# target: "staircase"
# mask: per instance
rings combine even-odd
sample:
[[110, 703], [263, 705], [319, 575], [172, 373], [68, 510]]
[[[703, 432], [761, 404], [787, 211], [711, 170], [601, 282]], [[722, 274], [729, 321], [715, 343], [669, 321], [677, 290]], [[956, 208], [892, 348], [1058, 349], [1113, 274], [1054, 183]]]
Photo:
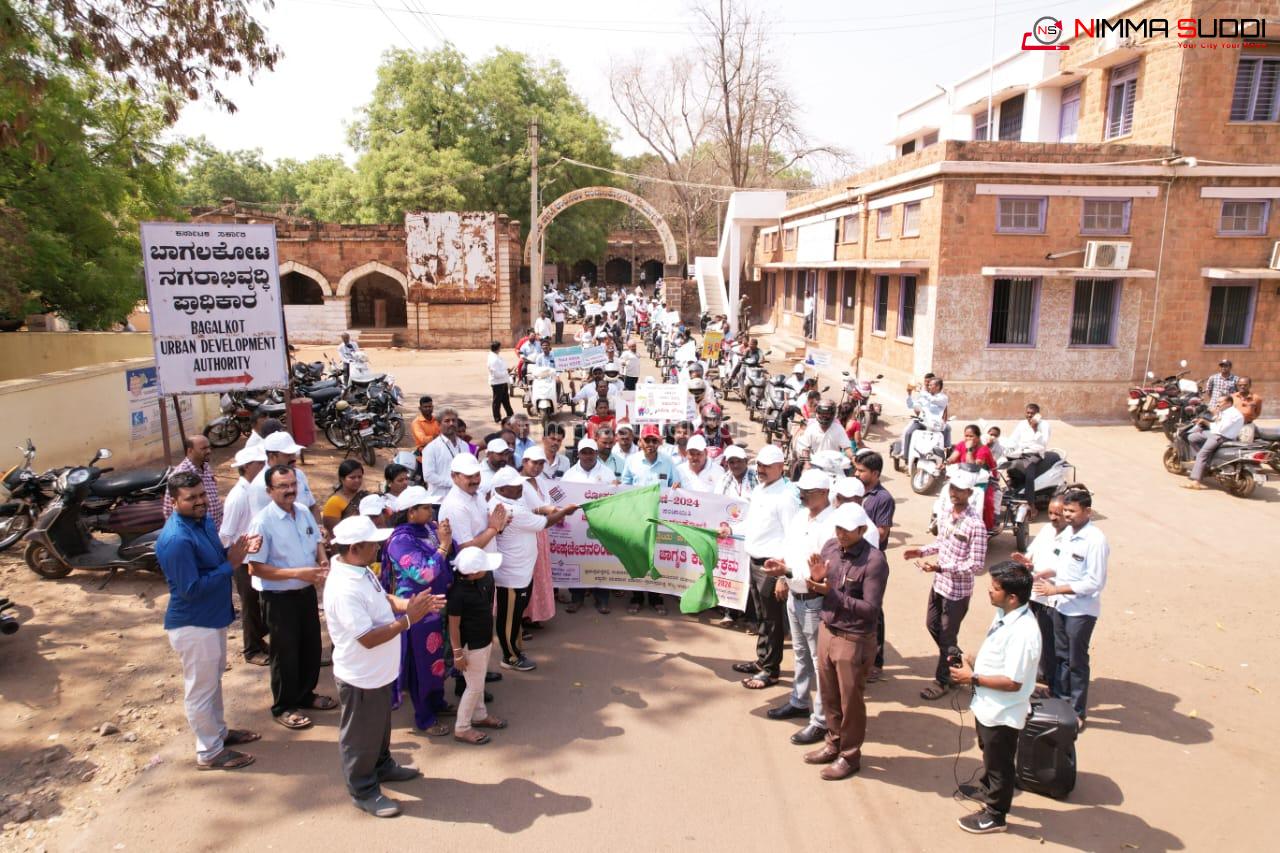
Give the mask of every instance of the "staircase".
[[695, 261], [695, 274], [702, 312], [708, 313], [713, 316], [723, 314], [728, 316], [730, 312], [726, 303], [727, 299], [724, 290], [724, 281], [718, 259], [714, 258], [699, 257]]
[[787, 194], [782, 191], [745, 191], [732, 193], [727, 207], [717, 256], [713, 258], [695, 258], [695, 274], [703, 312], [728, 315], [731, 330], [737, 332], [738, 316], [729, 307], [737, 304], [741, 272], [745, 258], [749, 255], [752, 230], [756, 227], [776, 224], [785, 208]]
[[388, 348], [396, 346], [396, 337], [399, 330], [393, 329], [368, 329], [359, 331], [357, 341], [361, 348], [367, 349], [376, 348]]

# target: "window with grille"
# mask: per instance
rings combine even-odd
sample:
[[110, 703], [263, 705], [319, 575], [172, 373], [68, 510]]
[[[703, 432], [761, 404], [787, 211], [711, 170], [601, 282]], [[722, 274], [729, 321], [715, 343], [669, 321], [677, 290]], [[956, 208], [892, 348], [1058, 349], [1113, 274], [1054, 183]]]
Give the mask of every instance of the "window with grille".
[[1082, 83], [1076, 83], [1065, 88], [1062, 92], [1059, 125], [1059, 142], [1076, 142], [1081, 103]]
[[973, 116], [973, 140], [989, 140], [989, 135], [988, 113], [985, 109]]
[[1138, 72], [1138, 63], [1136, 61], [1113, 69], [1110, 76], [1106, 122], [1106, 138], [1110, 139], [1130, 134], [1132, 130]]
[[1047, 206], [1047, 197], [1000, 197], [997, 202], [997, 233], [1044, 233], [1045, 213]]
[[1265, 200], [1223, 200], [1221, 207], [1218, 232], [1223, 235], [1258, 236], [1266, 234], [1269, 208], [1269, 202]]
[[1039, 280], [1032, 278], [998, 278], [994, 280], [989, 343], [994, 346], [1017, 346], [1034, 347]]
[[1273, 122], [1280, 120], [1280, 57], [1246, 57], [1239, 60], [1232, 98], [1230, 114], [1230, 121]]
[[1023, 117], [1024, 96], [1020, 94], [1006, 100], [1000, 104], [998, 136], [999, 140], [1018, 141], [1021, 137]]
[[921, 202], [905, 203], [903, 209], [903, 219], [902, 232], [903, 236], [918, 236], [920, 233]]
[[841, 228], [842, 242], [849, 243], [853, 243], [858, 242], [860, 225], [859, 218], [857, 214], [843, 216]]
[[1123, 235], [1129, 232], [1130, 199], [1084, 199], [1082, 208], [1081, 233], [1091, 235]]
[[877, 216], [877, 239], [889, 239], [892, 235], [892, 207], [878, 209]]
[[914, 317], [916, 309], [917, 289], [917, 276], [901, 276], [900, 281], [900, 296], [898, 320], [898, 337], [910, 339], [914, 333]]
[[1257, 283], [1217, 286], [1211, 288], [1208, 314], [1204, 342], [1206, 346], [1249, 346]]
[[1119, 291], [1119, 281], [1114, 279], [1077, 279], [1075, 287], [1069, 342], [1073, 346], [1113, 346], [1117, 298]]
[[889, 285], [889, 275], [877, 275], [875, 289], [875, 300], [873, 314], [873, 324], [872, 328], [874, 332], [884, 333], [886, 329]]
[[785, 229], [783, 233], [783, 243], [784, 249], [793, 249], [796, 247], [797, 237], [797, 230], [793, 228], [791, 229]]
[[841, 276], [843, 280], [841, 311], [840, 324], [852, 326], [856, 321], [856, 273], [850, 269], [842, 272]]

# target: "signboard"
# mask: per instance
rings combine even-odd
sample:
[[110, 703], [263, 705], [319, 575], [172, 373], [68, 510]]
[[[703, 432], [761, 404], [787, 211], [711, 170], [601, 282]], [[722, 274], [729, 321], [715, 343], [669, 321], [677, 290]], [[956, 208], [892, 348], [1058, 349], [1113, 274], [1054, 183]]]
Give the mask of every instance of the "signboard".
[[631, 413], [631, 423], [659, 423], [684, 420], [688, 413], [687, 407], [689, 396], [686, 386], [682, 384], [669, 384], [647, 383], [636, 386], [635, 393], [634, 409]]
[[496, 213], [490, 212], [420, 212], [405, 214], [406, 247], [409, 285], [423, 284], [428, 292], [427, 302], [435, 303], [471, 303], [496, 301], [498, 292]]
[[141, 232], [146, 287], [160, 394], [219, 393], [232, 390], [284, 386], [288, 375], [275, 229], [274, 224], [142, 223]]
[[580, 346], [553, 349], [551, 354], [557, 371], [565, 370], [588, 369], [595, 366], [604, 366], [608, 361], [605, 346], [584, 347]]
[[[160, 443], [162, 438], [159, 403], [159, 389], [156, 366], [132, 369], [125, 371], [126, 395], [130, 420], [130, 437], [131, 449], [135, 452], [148, 449]], [[184, 396], [179, 398], [183, 422], [189, 430], [195, 426], [191, 398]], [[170, 434], [175, 436], [180, 434], [173, 409], [167, 406], [165, 410], [169, 423]]]
[[826, 368], [830, 366], [832, 358], [831, 353], [818, 349], [810, 348], [806, 349], [805, 364], [808, 366], [820, 369]]
[[[704, 574], [703, 566], [694, 551], [666, 528], [658, 527], [653, 564], [662, 577], [631, 578], [616, 558], [588, 534], [586, 517], [580, 510], [548, 530], [553, 585], [560, 588], [596, 587], [679, 595]], [[659, 513], [661, 519], [713, 529], [740, 524], [747, 514], [747, 502], [742, 499], [696, 492], [662, 489]], [[714, 571], [716, 591], [721, 606], [745, 610], [750, 580], [750, 565], [743, 539], [736, 536], [720, 536], [718, 540], [718, 563]], [[621, 490], [619, 486], [567, 483], [557, 480], [552, 488], [551, 497], [559, 504], [576, 503], [607, 496]]]
[[724, 337], [724, 333], [719, 331], [708, 331], [704, 333], [701, 354], [701, 358], [708, 361], [715, 360], [719, 358], [722, 342]]

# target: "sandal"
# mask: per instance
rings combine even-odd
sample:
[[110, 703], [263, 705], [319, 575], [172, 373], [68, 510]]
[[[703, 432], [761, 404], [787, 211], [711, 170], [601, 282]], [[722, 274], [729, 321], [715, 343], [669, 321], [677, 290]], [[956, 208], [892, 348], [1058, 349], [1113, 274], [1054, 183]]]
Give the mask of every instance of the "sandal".
[[289, 729], [298, 730], [310, 728], [314, 722], [308, 717], [295, 711], [286, 711], [279, 715], [273, 717], [274, 721], [283, 726]]
[[627, 607], [627, 613], [633, 615], [638, 614], [640, 609], [639, 605], [632, 604]]
[[611, 613], [611, 608], [607, 605], [598, 605], [596, 608], [597, 613], [601, 615], [607, 615]]
[[657, 615], [663, 616], [667, 615], [667, 610], [666, 606], [662, 604], [654, 605], [654, 609]]
[[491, 739], [488, 735], [482, 732], [478, 732], [473, 729], [463, 732], [454, 734], [454, 739], [459, 742], [474, 745], [480, 745], [488, 743]]
[[490, 715], [483, 719], [472, 723], [473, 728], [505, 729], [509, 723], [505, 720]]
[[340, 705], [332, 698], [327, 696], [315, 695], [309, 705], [303, 706], [309, 710], [327, 711], [337, 709]]
[[260, 740], [261, 736], [259, 733], [248, 730], [238, 729], [229, 729], [224, 739], [224, 746], [232, 746], [250, 743]]
[[578, 602], [572, 602], [565, 606], [565, 612], [570, 614], [578, 612], [581, 606]]
[[428, 736], [435, 737], [441, 737], [450, 734], [452, 730], [450, 726], [441, 722], [437, 722], [437, 723], [426, 729], [425, 732]]
[[757, 662], [747, 662], [735, 664], [731, 668], [736, 672], [751, 675], [761, 672], [761, 668]]
[[943, 697], [952, 689], [952, 685], [944, 685], [935, 681], [920, 692], [921, 698], [928, 700], [936, 700]]
[[233, 770], [242, 768], [253, 764], [256, 759], [252, 755], [229, 749], [224, 749], [208, 763], [197, 762], [197, 769], [202, 771], [209, 770]]
[[742, 679], [741, 683], [746, 689], [753, 690], [760, 690], [772, 686], [778, 682], [778, 677], [764, 673], [759, 673], [748, 678]]

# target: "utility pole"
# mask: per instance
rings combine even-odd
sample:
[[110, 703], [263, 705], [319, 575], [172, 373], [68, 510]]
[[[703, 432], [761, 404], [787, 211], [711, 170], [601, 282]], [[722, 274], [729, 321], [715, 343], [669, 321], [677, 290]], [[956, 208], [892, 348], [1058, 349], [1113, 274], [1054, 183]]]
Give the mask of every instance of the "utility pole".
[[539, 214], [538, 162], [539, 150], [539, 137], [538, 120], [536, 116], [530, 119], [528, 133], [531, 164], [530, 209], [529, 237], [530, 245], [530, 283], [531, 283], [529, 324], [532, 325], [540, 315], [543, 301], [542, 268], [542, 236], [538, 222]]

